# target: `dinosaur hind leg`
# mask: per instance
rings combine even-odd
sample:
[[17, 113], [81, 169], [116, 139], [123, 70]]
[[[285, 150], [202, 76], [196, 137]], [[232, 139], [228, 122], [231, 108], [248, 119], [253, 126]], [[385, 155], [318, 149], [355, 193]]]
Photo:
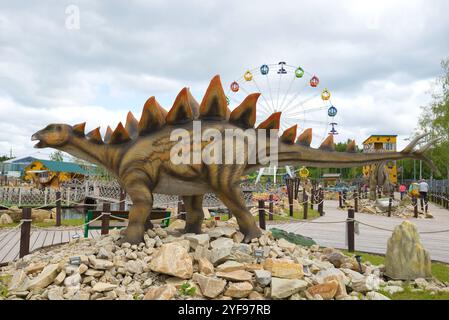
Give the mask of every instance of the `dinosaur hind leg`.
[[217, 195], [220, 199], [228, 208], [231, 212], [236, 218], [239, 226], [240, 231], [245, 235], [244, 242], [249, 243], [253, 239], [262, 235], [261, 230], [257, 226], [243, 199], [243, 193], [239, 187], [234, 186], [226, 190], [217, 191]]
[[183, 196], [184, 205], [187, 212], [186, 216], [186, 220], [185, 233], [194, 233], [198, 234], [202, 232], [201, 228], [204, 217], [204, 214], [202, 206], [203, 199], [203, 195], [199, 195], [195, 196]]

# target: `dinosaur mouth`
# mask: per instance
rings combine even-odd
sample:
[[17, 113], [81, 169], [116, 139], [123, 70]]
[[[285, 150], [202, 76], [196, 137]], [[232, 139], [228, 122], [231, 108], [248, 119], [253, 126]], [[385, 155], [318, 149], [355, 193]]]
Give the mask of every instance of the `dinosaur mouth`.
[[35, 134], [31, 137], [31, 141], [38, 141], [38, 143], [37, 143], [32, 147], [37, 148], [43, 148], [45, 147], [45, 143], [41, 140], [37, 134]]

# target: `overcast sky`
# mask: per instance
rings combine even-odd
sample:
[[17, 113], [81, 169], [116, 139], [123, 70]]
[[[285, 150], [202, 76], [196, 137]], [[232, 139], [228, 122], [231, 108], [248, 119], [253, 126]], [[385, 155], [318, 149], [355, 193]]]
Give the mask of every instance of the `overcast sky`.
[[[166, 109], [170, 108], [179, 90], [186, 86], [190, 87], [197, 100], [201, 99], [210, 79], [216, 74], [221, 74], [223, 83], [228, 84], [248, 68], [281, 61], [306, 67], [318, 75], [332, 91], [333, 103], [338, 106], [339, 135], [337, 141], [354, 138], [360, 143], [370, 134], [400, 134], [399, 147], [406, 145], [403, 139], [409, 136], [417, 125], [420, 107], [429, 103], [432, 81], [441, 74], [440, 61], [449, 55], [449, 1], [414, 1], [366, 1], [269, 1], [143, 1], [1, 1], [0, 10], [0, 154], [8, 154], [11, 147], [15, 156], [34, 153], [30, 135], [48, 124], [58, 122], [73, 124], [86, 121], [88, 130], [101, 125], [103, 133], [108, 124], [114, 127], [131, 109], [138, 118], [146, 98], [154, 95]], [[79, 10], [79, 26], [75, 17]]]

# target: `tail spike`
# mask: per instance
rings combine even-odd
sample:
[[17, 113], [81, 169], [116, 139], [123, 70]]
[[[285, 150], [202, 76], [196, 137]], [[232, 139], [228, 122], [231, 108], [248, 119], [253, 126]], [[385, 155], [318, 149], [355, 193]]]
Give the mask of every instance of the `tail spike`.
[[82, 122], [84, 123], [77, 124], [72, 127], [73, 132], [77, 135], [80, 136], [84, 137], [85, 135], [85, 128], [86, 122]]
[[285, 130], [280, 138], [282, 142], [289, 144], [294, 144], [296, 138], [297, 130], [297, 125], [295, 125]]
[[335, 151], [335, 146], [332, 133], [331, 135], [330, 133], [327, 138], [323, 141], [319, 148], [319, 149], [329, 151]]
[[356, 147], [356, 143], [355, 140], [350, 140], [348, 144], [347, 145], [346, 151], [349, 152], [353, 153], [357, 151]]
[[239, 127], [246, 129], [253, 128], [256, 120], [256, 105], [257, 101], [260, 96], [260, 93], [255, 93], [247, 96], [238, 107], [234, 109], [231, 113], [229, 118], [229, 122]]
[[100, 128], [101, 127], [97, 127], [97, 128], [91, 131], [86, 135], [91, 142], [98, 144], [102, 144], [104, 143], [101, 137]]
[[110, 126], [108, 126], [106, 132], [104, 136], [104, 141], [105, 143], [109, 143], [113, 132]]
[[131, 139], [133, 139], [137, 137], [138, 135], [138, 122], [130, 110], [127, 115], [125, 126], [126, 131], [127, 131]]
[[117, 125], [117, 126], [113, 133], [112, 132], [111, 138], [109, 142], [109, 144], [117, 144], [127, 142], [131, 140], [129, 135], [125, 128], [124, 127], [121, 122]]
[[298, 144], [303, 146], [310, 147], [312, 140], [312, 128], [309, 128], [303, 131], [303, 132], [298, 138], [296, 142]]
[[140, 120], [138, 124], [138, 129], [139, 135], [144, 135], [155, 131], [162, 127], [166, 122], [167, 111], [163, 109], [157, 101], [153, 95], [146, 102], [143, 107], [142, 114]]
[[281, 112], [275, 112], [268, 118], [260, 124], [259, 125], [257, 128], [258, 129], [264, 129], [268, 130], [275, 129], [279, 129], [280, 125], [280, 120]]
[[166, 122], [170, 125], [182, 124], [193, 120], [194, 116], [193, 111], [191, 105], [191, 100], [188, 92], [188, 88], [183, 88], [177, 96], [173, 105], [166, 117]]
[[227, 106], [227, 100], [221, 83], [220, 76], [216, 74], [211, 81], [201, 102], [199, 110], [201, 119], [216, 120], [226, 120], [230, 112]]

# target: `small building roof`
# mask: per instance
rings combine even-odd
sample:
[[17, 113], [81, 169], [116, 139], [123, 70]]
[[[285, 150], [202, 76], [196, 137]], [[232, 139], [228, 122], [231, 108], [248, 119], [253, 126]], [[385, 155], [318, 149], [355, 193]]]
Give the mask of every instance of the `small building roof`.
[[38, 161], [42, 163], [48, 170], [55, 172], [62, 172], [75, 173], [84, 175], [88, 175], [89, 171], [86, 170], [76, 163], [56, 161], [44, 160], [37, 159], [36, 161]]
[[382, 135], [370, 135], [367, 139], [366, 138], [362, 144], [365, 144], [367, 141], [368, 140], [373, 137], [397, 137], [398, 135], [380, 134]]

